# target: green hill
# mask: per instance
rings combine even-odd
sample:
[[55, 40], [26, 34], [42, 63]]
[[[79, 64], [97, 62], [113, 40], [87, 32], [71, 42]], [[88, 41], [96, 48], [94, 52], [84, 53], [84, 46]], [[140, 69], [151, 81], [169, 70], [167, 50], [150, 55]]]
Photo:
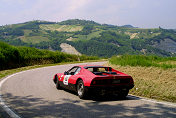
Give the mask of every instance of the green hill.
[[115, 55], [130, 54], [148, 55], [169, 56], [176, 56], [176, 30], [169, 30], [160, 28], [150, 29], [146, 29], [136, 28], [130, 25], [118, 26], [111, 25], [105, 24], [100, 24], [93, 21], [74, 19], [72, 20], [68, 20], [56, 23], [57, 22], [37, 21], [33, 21], [17, 24], [2, 26], [0, 28], [0, 41], [6, 42], [12, 45], [18, 46], [22, 46], [35, 47], [39, 49], [62, 50], [60, 46], [61, 43], [66, 43], [74, 47], [78, 51], [83, 54], [95, 56], [108, 57]]

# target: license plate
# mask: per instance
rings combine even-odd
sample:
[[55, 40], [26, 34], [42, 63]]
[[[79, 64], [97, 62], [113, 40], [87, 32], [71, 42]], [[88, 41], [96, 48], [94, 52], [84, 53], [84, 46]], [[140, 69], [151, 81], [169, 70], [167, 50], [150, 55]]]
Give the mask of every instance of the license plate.
[[120, 80], [113, 80], [113, 82], [111, 83], [115, 84], [119, 84], [120, 82]]

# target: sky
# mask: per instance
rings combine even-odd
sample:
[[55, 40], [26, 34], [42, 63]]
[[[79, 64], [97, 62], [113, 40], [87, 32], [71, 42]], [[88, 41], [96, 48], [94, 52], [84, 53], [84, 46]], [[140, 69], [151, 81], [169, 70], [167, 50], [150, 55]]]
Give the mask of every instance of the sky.
[[176, 29], [176, 0], [0, 0], [0, 25], [12, 24], [21, 23], [34, 20], [41, 20], [58, 22], [70, 19], [77, 19], [92, 20], [99, 23], [104, 24], [110, 24], [119, 26], [126, 25], [130, 24], [136, 27], [145, 28], [156, 28], [160, 27], [168, 29]]

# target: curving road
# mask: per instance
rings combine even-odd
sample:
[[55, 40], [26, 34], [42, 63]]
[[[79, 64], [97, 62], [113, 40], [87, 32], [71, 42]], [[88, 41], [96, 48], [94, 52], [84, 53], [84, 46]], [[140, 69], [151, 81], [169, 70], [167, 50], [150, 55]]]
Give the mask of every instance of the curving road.
[[[1, 86], [1, 90], [2, 98], [7, 106], [15, 112], [18, 116], [26, 118], [27, 117], [47, 117], [45, 118], [54, 117], [63, 117], [67, 118], [69, 117], [74, 118], [107, 117], [135, 117], [133, 118], [140, 117], [138, 118], [145, 117], [151, 117], [155, 118], [160, 117], [176, 117], [176, 104], [163, 103], [132, 96], [129, 95], [126, 100], [101, 99], [95, 100], [94, 99], [84, 100], [79, 99], [74, 93], [63, 91], [65, 90], [56, 90], [54, 82], [53, 84], [52, 78], [54, 74], [59, 72], [63, 72], [68, 69], [77, 64], [71, 64], [67, 65], [62, 65], [40, 68], [22, 72], [9, 77]], [[91, 64], [97, 64], [101, 65], [105, 62], [92, 62]]]

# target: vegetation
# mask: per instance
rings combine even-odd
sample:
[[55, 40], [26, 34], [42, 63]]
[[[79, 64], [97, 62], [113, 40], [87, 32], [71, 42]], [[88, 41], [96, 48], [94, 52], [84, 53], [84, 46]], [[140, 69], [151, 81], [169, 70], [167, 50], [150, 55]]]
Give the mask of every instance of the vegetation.
[[100, 25], [100, 24], [93, 21], [91, 21], [87, 20], [89, 21], [85, 20], [74, 19], [72, 20], [73, 19], [69, 20], [63, 21], [58, 24], [63, 25]]
[[49, 30], [53, 31], [57, 30], [55, 31], [69, 32], [81, 31], [83, 28], [82, 26], [72, 25], [66, 25], [52, 24], [48, 24], [50, 25], [42, 24], [44, 25], [40, 25], [40, 28], [44, 30]]
[[73, 55], [64, 53], [57, 51], [40, 50], [35, 48], [25, 47], [17, 47], [11, 46], [5, 43], [1, 42], [0, 43], [0, 70], [15, 68], [26, 66], [37, 65], [44, 64], [48, 64], [64, 62], [82, 61], [85, 60], [94, 60], [99, 58], [97, 57], [92, 57], [83, 55], [81, 56]]
[[109, 62], [112, 64], [124, 66], [134, 66], [149, 67], [153, 66], [154, 67], [160, 67], [164, 69], [172, 68], [176, 68], [176, 57], [166, 57], [152, 56], [136, 55], [123, 55], [121, 56], [114, 56], [111, 58], [110, 58]]
[[[54, 22], [38, 21], [34, 21], [18, 24], [2, 26], [0, 28], [0, 41], [6, 42], [9, 44], [17, 46], [22, 46], [33, 47], [41, 49], [49, 49], [61, 51], [60, 44], [63, 43], [67, 43], [73, 46], [80, 52], [83, 54], [104, 57], [110, 57], [114, 55], [128, 54], [133, 55], [138, 55], [142, 54], [146, 55], [171, 56], [176, 56], [176, 47], [175, 49], [176, 41], [176, 30], [168, 30], [160, 28], [150, 29], [142, 29], [133, 27], [129, 25], [125, 26], [117, 26], [104, 24], [100, 24], [93, 21], [82, 20], [76, 19], [71, 20], [67, 20], [59, 23]], [[172, 44], [168, 44], [170, 48], [164, 48], [160, 45], [163, 40], [164, 42], [166, 38], [172, 41]], [[73, 40], [66, 40], [68, 39], [75, 39]]]

